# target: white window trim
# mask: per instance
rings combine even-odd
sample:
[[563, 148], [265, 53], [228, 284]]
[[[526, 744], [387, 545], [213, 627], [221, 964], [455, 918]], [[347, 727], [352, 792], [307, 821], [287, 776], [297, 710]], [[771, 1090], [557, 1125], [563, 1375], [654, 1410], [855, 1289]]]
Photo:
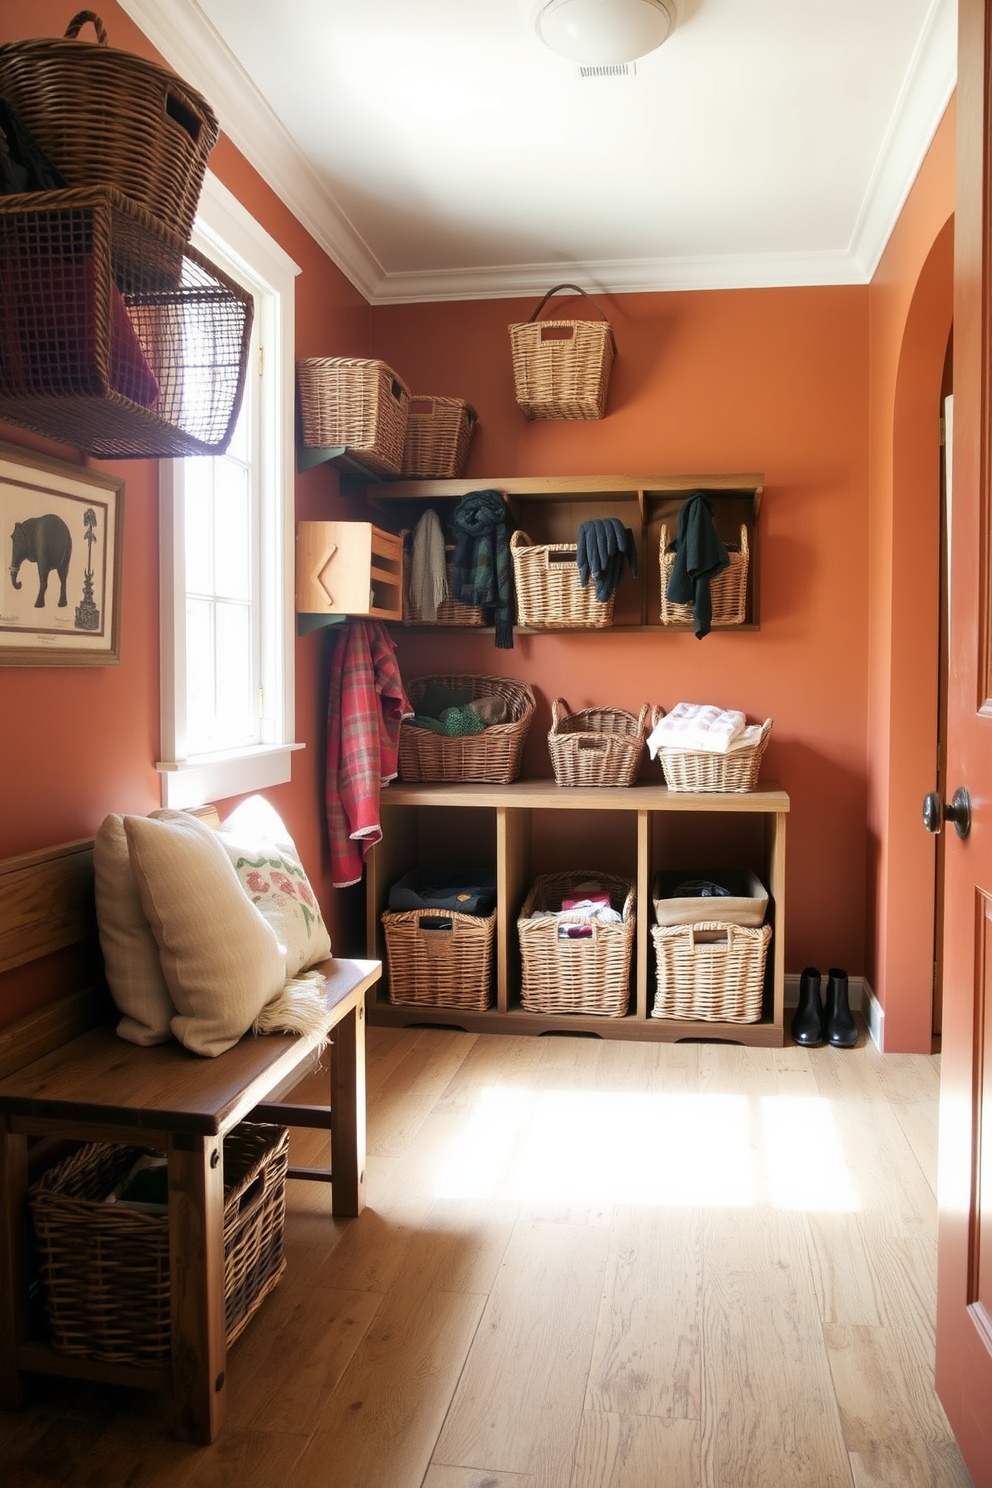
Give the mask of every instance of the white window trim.
[[263, 533], [267, 551], [278, 553], [282, 594], [267, 597], [266, 613], [277, 612], [281, 622], [262, 637], [267, 682], [265, 742], [245, 749], [187, 757], [185, 747], [185, 586], [183, 568], [183, 514], [174, 461], [160, 461], [160, 602], [162, 759], [158, 763], [163, 805], [180, 809], [289, 782], [293, 752], [306, 746], [295, 742], [295, 615], [294, 590], [295, 508], [295, 277], [301, 269], [216, 177], [206, 172], [191, 243], [209, 258], [213, 250], [237, 264], [239, 243], [244, 245], [243, 262], [246, 272], [272, 290], [260, 329], [266, 356], [276, 357], [281, 370], [281, 404], [273, 437], [266, 447], [267, 476], [284, 495], [278, 516]]

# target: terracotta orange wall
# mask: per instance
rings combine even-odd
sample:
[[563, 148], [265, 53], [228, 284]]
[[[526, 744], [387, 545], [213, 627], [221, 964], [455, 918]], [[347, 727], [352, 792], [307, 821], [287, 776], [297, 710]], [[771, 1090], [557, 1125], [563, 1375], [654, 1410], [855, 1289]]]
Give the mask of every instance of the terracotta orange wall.
[[[105, 468], [125, 477], [121, 664], [104, 668], [0, 668], [0, 857], [91, 835], [108, 811], [147, 812], [160, 804], [159, 781], [153, 762], [159, 758], [158, 539], [158, 466], [156, 461], [86, 461], [68, 447], [0, 424], [0, 439], [46, 451], [57, 458]], [[223, 137], [210, 158], [210, 167], [303, 269], [297, 280], [296, 317], [298, 354], [324, 354], [369, 355], [369, 307], [238, 152]], [[354, 935], [355, 904], [334, 892], [325, 873], [322, 816], [323, 784], [322, 654], [318, 645], [300, 642], [296, 663], [297, 737], [308, 746], [294, 757], [292, 782], [269, 793], [296, 840], [340, 948]], [[53, 0], [0, 0], [0, 38], [62, 36], [72, 11]], [[150, 57], [155, 53], [122, 10], [109, 0], [99, 8], [112, 45]], [[0, 985], [0, 1025], [11, 1021], [44, 997], [31, 979], [13, 975]], [[319, 481], [300, 482], [297, 504], [300, 517], [326, 515], [336, 502], [337, 480], [327, 471]]]
[[514, 652], [495, 652], [491, 637], [405, 635], [400, 642], [401, 665], [408, 675], [441, 671], [491, 671], [528, 678], [540, 693], [541, 706], [529, 741], [525, 772], [551, 775], [545, 738], [553, 696], [563, 695], [574, 708], [600, 703], [636, 709], [642, 701], [702, 701], [743, 708], [752, 719], [775, 718], [765, 769], [789, 789], [787, 971], [797, 972], [808, 963], [864, 971], [868, 562], [866, 538], [868, 446], [868, 289], [842, 288], [623, 295], [599, 298], [613, 325], [619, 350], [613, 371], [608, 415], [602, 422], [526, 422], [514, 403], [507, 325], [528, 315], [536, 302], [507, 300], [373, 307], [373, 347], [417, 392], [465, 396], [480, 413], [468, 471], [482, 481], [505, 475], [764, 471], [765, 489], [760, 518], [761, 630], [752, 634], [594, 634], [519, 638]]
[[871, 429], [868, 860], [870, 980], [883, 1011], [885, 1050], [929, 1052], [931, 1038], [935, 843], [922, 829], [922, 800], [936, 784], [938, 687], [939, 540], [939, 423], [941, 387], [953, 309], [954, 113], [953, 103], [943, 120], [877, 270], [870, 289]]
[[[840, 963], [856, 974], [875, 968], [865, 949], [866, 815], [879, 837], [897, 829], [896, 773], [884, 768], [896, 716], [883, 700], [908, 701], [912, 668], [890, 620], [892, 560], [914, 550], [915, 528], [894, 521], [896, 481], [903, 479], [893, 444], [903, 332], [910, 322], [916, 276], [945, 218], [945, 124], [874, 286], [603, 297], [619, 344], [607, 420], [588, 423], [526, 423], [514, 404], [506, 324], [531, 312], [532, 299], [369, 308], [235, 149], [222, 139], [210, 165], [303, 268], [297, 283], [297, 353], [382, 355], [419, 391], [465, 395], [481, 413], [470, 469], [481, 478], [517, 474], [763, 471], [761, 631], [737, 635], [598, 635], [520, 639], [514, 653], [496, 653], [488, 639], [463, 635], [438, 642], [411, 634], [401, 638], [401, 662], [408, 675], [442, 669], [500, 671], [532, 678], [543, 698], [525, 766], [529, 774], [550, 773], [543, 738], [551, 696], [562, 694], [576, 707], [603, 701], [634, 708], [642, 701], [712, 700], [776, 719], [765, 768], [788, 787], [793, 807], [789, 828], [787, 970]], [[91, 834], [108, 810], [147, 811], [159, 802], [157, 468], [154, 462], [112, 462], [106, 467], [126, 477], [122, 662], [112, 668], [0, 668], [0, 854], [4, 856]], [[293, 783], [271, 793], [303, 852], [340, 950], [360, 950], [361, 890], [334, 894], [326, 872], [322, 811], [323, 683], [330, 637], [317, 633], [297, 645], [297, 735], [308, 747], [295, 761]], [[870, 864], [880, 952], [877, 976], [890, 1030], [898, 1026], [899, 985], [890, 978], [894, 865], [876, 852]], [[0, 0], [0, 37], [61, 36], [68, 17], [52, 0]], [[297, 516], [361, 514], [356, 501], [340, 502], [337, 477], [326, 467], [296, 479]], [[101, 10], [114, 45], [153, 56], [137, 27], [111, 0]], [[25, 1011], [36, 992], [0, 987], [0, 1024]], [[0, 426], [0, 437], [73, 460], [67, 448]], [[868, 758], [869, 659], [871, 663], [871, 754]]]

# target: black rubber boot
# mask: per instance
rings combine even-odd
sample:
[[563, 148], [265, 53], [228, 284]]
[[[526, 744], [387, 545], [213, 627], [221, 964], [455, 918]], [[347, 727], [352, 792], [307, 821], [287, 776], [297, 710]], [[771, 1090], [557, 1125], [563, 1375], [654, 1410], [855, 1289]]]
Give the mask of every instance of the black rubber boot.
[[840, 968], [829, 968], [827, 981], [824, 1024], [826, 1038], [831, 1045], [838, 1048], [851, 1048], [857, 1043], [858, 1029], [850, 1009], [847, 972]]
[[821, 974], [816, 967], [806, 967], [801, 974], [799, 1002], [791, 1024], [791, 1037], [798, 1044], [809, 1047], [819, 1046], [824, 1040], [823, 1007], [821, 999]]

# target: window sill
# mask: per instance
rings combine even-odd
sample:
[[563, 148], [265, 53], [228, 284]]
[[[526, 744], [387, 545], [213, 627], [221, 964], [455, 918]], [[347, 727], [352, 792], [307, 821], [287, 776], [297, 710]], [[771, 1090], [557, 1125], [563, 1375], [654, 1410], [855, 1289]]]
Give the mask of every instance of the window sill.
[[303, 743], [256, 747], [229, 753], [199, 756], [185, 761], [156, 763], [161, 776], [162, 806], [182, 810], [288, 782], [291, 778], [292, 753], [304, 748]]

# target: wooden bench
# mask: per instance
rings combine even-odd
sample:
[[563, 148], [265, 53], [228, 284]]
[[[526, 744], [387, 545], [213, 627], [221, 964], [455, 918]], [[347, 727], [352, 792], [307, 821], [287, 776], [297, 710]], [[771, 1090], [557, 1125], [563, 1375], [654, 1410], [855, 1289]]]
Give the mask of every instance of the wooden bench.
[[[329, 1031], [329, 1107], [286, 1103], [285, 1096], [314, 1063], [314, 1041], [290, 1035], [247, 1036], [215, 1059], [196, 1057], [175, 1041], [146, 1049], [122, 1041], [115, 1033], [116, 1012], [98, 978], [0, 1031], [0, 1404], [14, 1409], [23, 1402], [26, 1373], [69, 1375], [172, 1392], [175, 1435], [201, 1444], [214, 1440], [224, 1421], [226, 1361], [222, 1156], [224, 1136], [244, 1118], [330, 1129], [330, 1169], [290, 1169], [290, 1176], [330, 1181], [334, 1216], [357, 1216], [364, 1207], [365, 1147], [365, 995], [381, 975], [379, 961], [333, 959], [322, 965]], [[161, 1367], [110, 1364], [62, 1353], [30, 1336], [27, 1189], [42, 1139], [132, 1143], [164, 1150], [168, 1157], [171, 1360]], [[0, 861], [0, 972], [78, 954], [79, 966], [97, 964], [92, 841], [84, 841]]]

